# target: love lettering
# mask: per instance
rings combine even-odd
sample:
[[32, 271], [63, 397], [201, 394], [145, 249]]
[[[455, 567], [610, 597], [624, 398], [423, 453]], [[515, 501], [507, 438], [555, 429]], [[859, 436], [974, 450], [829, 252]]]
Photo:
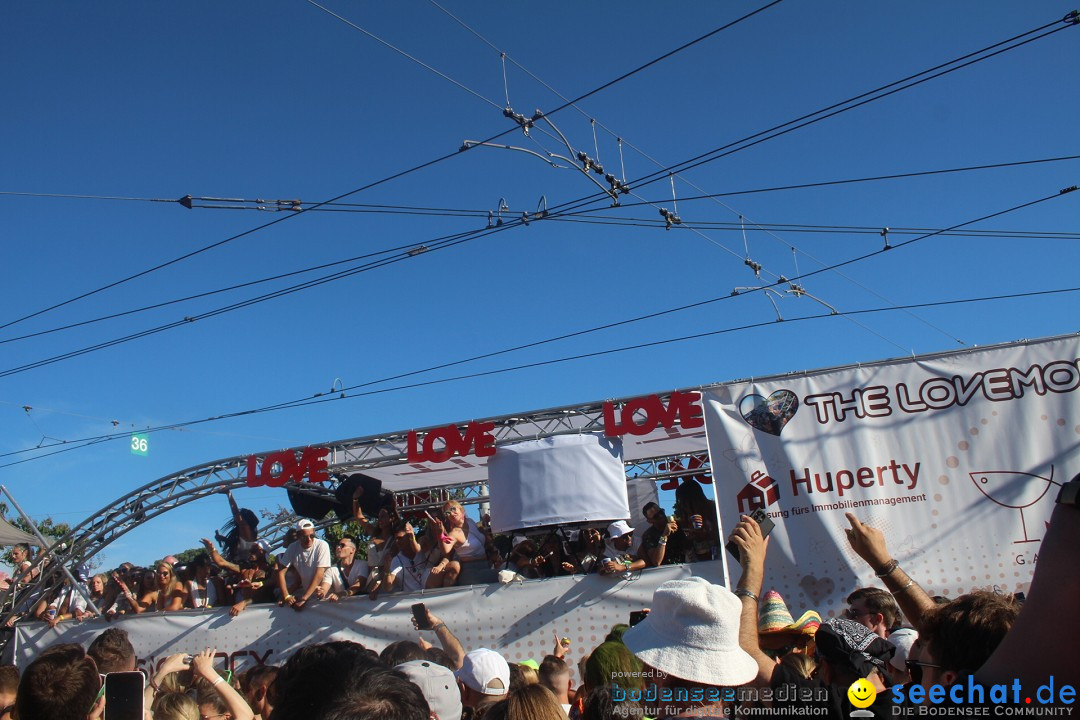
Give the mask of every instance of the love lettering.
[[[462, 436], [457, 426], [453, 424], [426, 432], [421, 442], [416, 431], [409, 431], [408, 436], [408, 462], [444, 462], [454, 455], [465, 456], [472, 454], [478, 457], [487, 457], [496, 454], [495, 439], [491, 432], [495, 427], [494, 423], [471, 421]], [[444, 441], [442, 449], [436, 450], [435, 445], [438, 440]]]
[[295, 451], [288, 450], [267, 454], [261, 465], [261, 472], [257, 472], [258, 458], [254, 455], [247, 457], [247, 486], [254, 487], [265, 485], [272, 487], [280, 487], [290, 481], [301, 482], [306, 474], [310, 482], [324, 482], [330, 478], [327, 472], [328, 464], [326, 457], [329, 453], [329, 448], [320, 448], [306, 447], [298, 462]]
[[[610, 401], [603, 403], [605, 434], [610, 437], [625, 435], [646, 435], [660, 426], [667, 428], [675, 427], [677, 419], [684, 430], [704, 426], [703, 409], [697, 402], [700, 398], [700, 393], [695, 392], [687, 393], [677, 391], [672, 393], [666, 408], [657, 394], [633, 399], [623, 405], [621, 413], [621, 424], [616, 416], [615, 403]], [[635, 416], [641, 410], [645, 417], [639, 422]]]

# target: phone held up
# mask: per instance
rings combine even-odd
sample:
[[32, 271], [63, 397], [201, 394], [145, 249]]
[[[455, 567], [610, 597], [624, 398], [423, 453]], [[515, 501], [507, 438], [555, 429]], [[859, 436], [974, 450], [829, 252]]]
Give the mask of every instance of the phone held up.
[[433, 628], [428, 620], [428, 616], [426, 606], [424, 603], [417, 603], [410, 606], [418, 629], [423, 630], [429, 630]]
[[144, 720], [144, 688], [145, 676], [139, 671], [109, 673], [105, 675], [105, 707], [104, 720]]
[[[763, 538], [767, 538], [776, 525], [763, 509], [759, 508], [751, 512], [749, 516], [759, 524]], [[725, 547], [737, 560], [741, 561], [740, 549], [733, 541], [729, 541]]]

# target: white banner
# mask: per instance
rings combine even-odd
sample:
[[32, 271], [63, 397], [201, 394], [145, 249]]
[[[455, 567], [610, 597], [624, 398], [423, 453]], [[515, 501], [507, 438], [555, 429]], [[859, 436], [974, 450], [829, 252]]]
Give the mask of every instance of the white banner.
[[[418, 639], [411, 623], [411, 604], [421, 602], [448, 625], [467, 650], [483, 647], [495, 649], [512, 662], [534, 658], [540, 660], [553, 649], [555, 635], [571, 638], [570, 658], [574, 661], [600, 643], [614, 624], [627, 622], [631, 611], [649, 607], [655, 588], [665, 581], [696, 575], [718, 582], [719, 562], [652, 568], [626, 580], [590, 575], [527, 581], [506, 585], [494, 584], [419, 593], [388, 595], [373, 603], [365, 597], [348, 598], [336, 603], [320, 602], [300, 612], [274, 605], [253, 605], [234, 619], [226, 608], [133, 616], [112, 621], [92, 620], [80, 624], [62, 623], [54, 631], [42, 622], [15, 625], [15, 663], [24, 668], [39, 650], [58, 642], [76, 642], [87, 646], [101, 631], [113, 625], [128, 631], [142, 668], [155, 670], [168, 655], [178, 652], [195, 653], [209, 646], [217, 649], [223, 665], [238, 671], [255, 664], [282, 664], [298, 647], [333, 640], [353, 640], [379, 651], [393, 641]], [[425, 639], [438, 646], [434, 633], [424, 632]]]
[[979, 587], [1008, 592], [1026, 590], [1059, 486], [1080, 470], [1080, 337], [1067, 337], [718, 386], [704, 391], [707, 434], [723, 526], [729, 533], [740, 515], [762, 507], [775, 523], [766, 568], [765, 587], [778, 589], [797, 617], [806, 608], [828, 616], [843, 607], [847, 595], [858, 587], [882, 584], [850, 549], [843, 533], [846, 511], [883, 531], [893, 555], [929, 593], [954, 597]]

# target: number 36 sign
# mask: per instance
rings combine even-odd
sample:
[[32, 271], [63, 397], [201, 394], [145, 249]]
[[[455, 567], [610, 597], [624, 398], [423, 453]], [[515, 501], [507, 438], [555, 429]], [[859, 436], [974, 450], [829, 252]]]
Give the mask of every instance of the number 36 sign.
[[133, 434], [131, 437], [130, 447], [132, 455], [147, 456], [148, 452], [148, 440], [146, 434]]

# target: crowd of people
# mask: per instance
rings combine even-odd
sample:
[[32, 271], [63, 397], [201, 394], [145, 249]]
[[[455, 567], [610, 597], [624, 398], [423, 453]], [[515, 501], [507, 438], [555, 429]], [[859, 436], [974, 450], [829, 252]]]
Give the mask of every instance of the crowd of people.
[[[205, 551], [183, 564], [172, 555], [145, 569], [126, 562], [111, 572], [91, 576], [75, 567], [75, 577], [81, 588], [66, 583], [45, 597], [24, 598], [19, 609], [22, 618], [58, 623], [83, 620], [99, 613], [108, 620], [123, 615], [227, 606], [234, 617], [253, 603], [279, 603], [299, 611], [317, 601], [335, 602], [346, 596], [366, 596], [373, 600], [388, 592], [411, 592], [455, 586], [592, 573], [616, 577], [647, 567], [715, 558], [720, 542], [712, 504], [692, 477], [677, 488], [674, 515], [651, 501], [640, 510], [648, 526], [634, 551], [633, 529], [626, 521], [565, 531], [558, 529], [533, 537], [492, 534], [489, 516], [474, 520], [456, 500], [403, 518], [388, 493], [374, 518], [367, 517], [356, 500], [352, 506], [358, 534], [338, 536], [332, 549], [327, 541], [317, 537], [314, 522], [302, 519], [288, 532], [284, 549], [276, 555], [258, 536], [258, 517], [249, 509], [241, 508], [227, 491], [232, 516], [215, 540], [201, 539]], [[29, 546], [21, 545], [12, 552], [17, 563], [14, 587], [29, 584], [44, 567], [31, 562]]]
[[[214, 648], [169, 656], [145, 682], [145, 718], [152, 720], [457, 720], [579, 720], [756, 715], [800, 705], [815, 708], [831, 720], [846, 720], [858, 707], [862, 716], [889, 717], [935, 696], [956, 705], [997, 704], [990, 683], [1023, 684], [1028, 694], [1049, 668], [1060, 691], [1039, 702], [1051, 707], [1073, 705], [1079, 671], [1055, 646], [1070, 647], [1080, 634], [1064, 613], [1080, 600], [1075, 554], [1080, 537], [1080, 510], [1075, 503], [1056, 506], [1025, 607], [1013, 597], [980, 590], [954, 599], [930, 597], [891, 555], [881, 532], [848, 514], [850, 548], [877, 574], [879, 586], [853, 589], [845, 615], [786, 629], [803, 638], [784, 647], [764, 641], [776, 629], [775, 607], [761, 605], [767, 543], [756, 521], [745, 515], [729, 537], [740, 553], [741, 576], [733, 592], [700, 577], [665, 582], [656, 591], [644, 619], [632, 626], [616, 625], [599, 645], [572, 659], [568, 642], [556, 635], [551, 653], [538, 661], [510, 662], [494, 648], [465, 649], [445, 622], [428, 611], [415, 626], [433, 634], [394, 642], [378, 651], [355, 642], [333, 641], [303, 646], [280, 666], [259, 665], [237, 675], [213, 668]], [[110, 673], [134, 670], [138, 661], [124, 630], [113, 627], [102, 632], [85, 651], [81, 645], [60, 644], [40, 652], [19, 675], [13, 667], [0, 668], [0, 716], [12, 711], [16, 719], [82, 720], [102, 718], [108, 699], [102, 690]], [[870, 686], [864, 698], [848, 691], [860, 683]], [[1003, 703], [1025, 703], [1010, 696]]]

